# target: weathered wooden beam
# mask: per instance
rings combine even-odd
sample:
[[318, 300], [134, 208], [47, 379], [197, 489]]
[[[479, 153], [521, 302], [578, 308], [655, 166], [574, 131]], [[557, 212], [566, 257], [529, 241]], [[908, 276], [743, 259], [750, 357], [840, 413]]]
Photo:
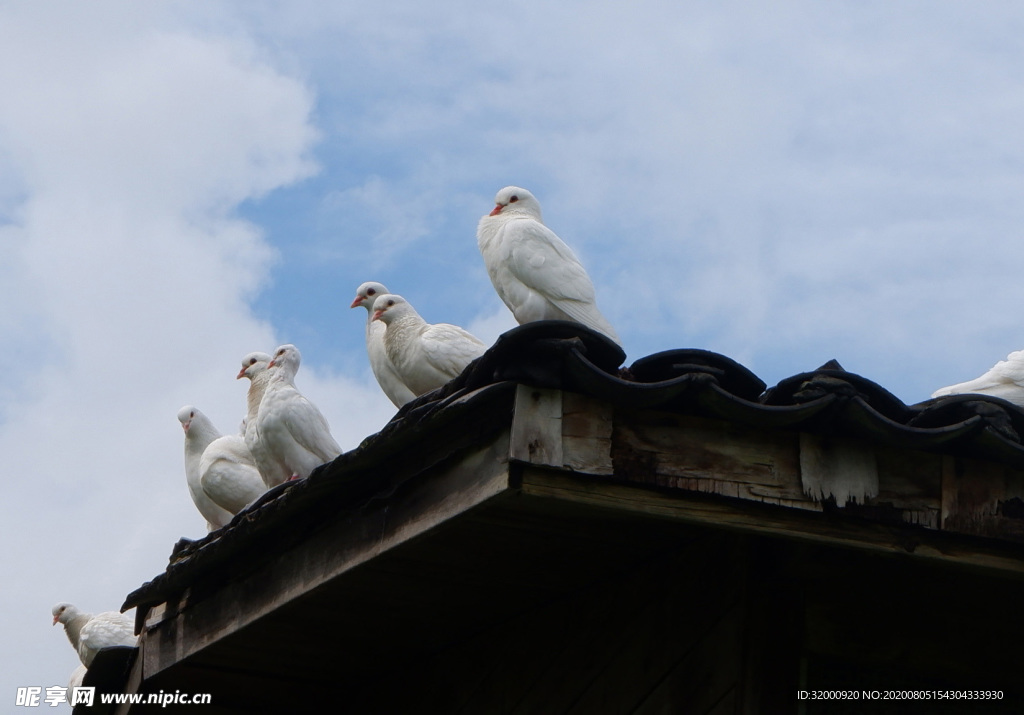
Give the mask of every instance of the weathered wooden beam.
[[[881, 447], [864, 442], [738, 425], [720, 420], [646, 410], [616, 410], [611, 448], [613, 474], [622, 479], [668, 488], [709, 493], [809, 511], [823, 511], [821, 499], [833, 497], [837, 505], [866, 518], [891, 522], [900, 521], [938, 529], [942, 487], [942, 456], [925, 452]], [[804, 492], [808, 483], [816, 496], [816, 500]], [[849, 499], [856, 492], [859, 504]]]
[[942, 484], [941, 529], [984, 536], [1011, 537], [1024, 542], [1024, 519], [1007, 517], [1005, 505], [1015, 499], [1019, 504], [1024, 491], [1024, 472], [997, 464], [959, 457], [945, 456], [942, 462]]
[[577, 472], [599, 475], [609, 475], [615, 473], [612, 459], [613, 409], [610, 404], [592, 397], [570, 392], [562, 392], [562, 427], [563, 465]]
[[874, 452], [877, 464], [879, 485], [877, 495], [867, 499], [867, 506], [873, 509], [886, 509], [897, 515], [901, 521], [934, 529], [939, 529], [939, 516], [941, 501], [942, 455], [912, 450], [898, 450], [891, 448], [876, 448]]
[[716, 527], [845, 547], [878, 551], [1008, 572], [1024, 577], [1024, 555], [1019, 547], [952, 535], [911, 525], [874, 523], [865, 520], [840, 518], [742, 501], [729, 501], [688, 494], [681, 490], [673, 492], [643, 486], [608, 481], [602, 482], [564, 472], [527, 467], [521, 475], [521, 490], [523, 494], [547, 499], [564, 500], [627, 513], [638, 513]]
[[615, 477], [675, 489], [705, 492], [796, 508], [820, 511], [822, 507], [803, 493], [800, 482], [799, 439], [796, 433], [759, 429], [722, 421], [648, 410], [620, 410], [616, 412], [611, 449]]
[[751, 427], [720, 420], [648, 410], [617, 409], [595, 398], [566, 392], [518, 386], [509, 457], [520, 462], [675, 489], [708, 493], [820, 513], [826, 500], [862, 518], [885, 523], [901, 522], [962, 533], [1024, 540], [1024, 520], [1003, 516], [1003, 504], [1024, 493], [1024, 473], [1000, 465], [874, 445], [861, 440]]
[[563, 467], [562, 430], [562, 392], [556, 390], [518, 385], [516, 395], [509, 450], [510, 458], [521, 462], [559, 467]]

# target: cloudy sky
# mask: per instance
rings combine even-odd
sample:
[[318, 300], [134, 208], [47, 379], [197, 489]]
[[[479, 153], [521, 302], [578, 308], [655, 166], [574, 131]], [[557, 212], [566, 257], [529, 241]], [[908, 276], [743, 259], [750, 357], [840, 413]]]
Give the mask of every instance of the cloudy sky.
[[377, 279], [408, 298], [429, 321], [463, 324], [489, 342], [514, 323], [492, 290], [475, 244], [475, 225], [504, 185], [525, 186], [539, 197], [548, 224], [579, 252], [597, 287], [599, 304], [622, 338], [630, 361], [666, 348], [697, 347], [725, 353], [771, 383], [834, 359], [913, 404], [944, 385], [974, 377], [1011, 351], [1023, 348], [1024, 262], [1024, 8], [1018, 3], [888, 2], [575, 2], [492, 5], [456, 0], [436, 2], [30, 2], [0, 4], [0, 342], [7, 357], [0, 378], [0, 448], [3, 470], [0, 624], [8, 646], [0, 671], [0, 701], [13, 702], [16, 686], [64, 685], [78, 660], [48, 613], [55, 602], [68, 600], [91, 612], [117, 609], [127, 593], [162, 570], [174, 541], [206, 532], [185, 491], [178, 407], [192, 402], [228, 432], [242, 419], [246, 385], [234, 379], [243, 354], [293, 341], [304, 353], [298, 386], [323, 409], [341, 446], [351, 449], [394, 414], [369, 372], [363, 344], [364, 312], [347, 309], [358, 283]]

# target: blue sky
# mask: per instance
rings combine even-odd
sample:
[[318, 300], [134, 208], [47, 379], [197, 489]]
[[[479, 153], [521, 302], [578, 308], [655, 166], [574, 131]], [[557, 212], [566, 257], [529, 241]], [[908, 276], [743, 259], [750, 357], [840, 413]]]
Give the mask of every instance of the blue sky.
[[362, 342], [365, 313], [347, 309], [359, 283], [377, 279], [410, 300], [429, 322], [456, 322], [489, 341], [514, 324], [488, 282], [475, 242], [475, 225], [503, 185], [523, 185], [539, 197], [547, 223], [580, 254], [596, 285], [599, 304], [623, 340], [629, 362], [659, 350], [691, 346], [723, 352], [772, 383], [834, 358], [912, 404], [944, 385], [975, 377], [1024, 343], [1021, 321], [1024, 208], [1024, 10], [1016, 3], [876, 2], [678, 3], [521, 3], [501, 8], [472, 3], [100, 2], [5, 3], [0, 12], [0, 336], [9, 356], [0, 379], [0, 444], [7, 486], [0, 519], [6, 544], [0, 614], [12, 650], [0, 671], [0, 697], [13, 697], [16, 686], [64, 684], [76, 658], [48, 616], [51, 604], [65, 600], [91, 611], [116, 609], [128, 592], [160, 571], [176, 538], [205, 532], [184, 487], [178, 407], [194, 403], [228, 432], [243, 416], [245, 386], [233, 379], [243, 354], [293, 341], [304, 353], [298, 384], [324, 411], [341, 446], [350, 450], [394, 414], [370, 375]]

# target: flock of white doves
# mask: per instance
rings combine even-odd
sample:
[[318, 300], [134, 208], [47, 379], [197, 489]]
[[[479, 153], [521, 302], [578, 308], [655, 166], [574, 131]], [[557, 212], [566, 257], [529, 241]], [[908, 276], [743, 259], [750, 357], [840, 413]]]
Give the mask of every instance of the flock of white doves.
[[[177, 413], [185, 434], [185, 473], [191, 497], [211, 531], [222, 527], [267, 490], [292, 479], [306, 477], [317, 467], [342, 453], [319, 409], [299, 392], [293, 383], [302, 358], [296, 346], [286, 343], [271, 355], [256, 351], [244, 357], [237, 378], [248, 378], [247, 411], [239, 434], [222, 435], [203, 413], [189, 404]], [[548, 319], [576, 321], [619, 342], [615, 332], [596, 307], [594, 286], [574, 252], [542, 222], [540, 204], [528, 190], [510, 186], [497, 192], [494, 209], [480, 220], [477, 231], [478, 244], [493, 286], [520, 324]], [[408, 301], [379, 283], [369, 282], [360, 286], [350, 308], [367, 308], [366, 343], [372, 370], [385, 394], [398, 407], [451, 381], [488, 348], [466, 330], [451, 324], [427, 324]], [[65, 602], [53, 607], [53, 624], [61, 623], [83, 664], [72, 676], [71, 686], [80, 685], [86, 669], [101, 647], [136, 644], [133, 619], [119, 612], [88, 614]]]
[[[193, 406], [183, 407], [177, 415], [185, 431], [185, 469], [189, 492], [211, 531], [227, 525], [235, 515], [269, 489], [291, 479], [306, 477], [317, 467], [342, 453], [319, 409], [297, 390], [293, 382], [301, 360], [297, 347], [289, 344], [278, 347], [273, 356], [255, 351], [244, 357], [237, 378], [248, 378], [247, 412], [240, 434], [221, 435], [208, 418]], [[543, 223], [540, 205], [530, 191], [510, 185], [497, 193], [494, 209], [480, 220], [477, 230], [478, 245], [494, 288], [520, 324], [550, 319], [576, 321], [619, 342], [614, 330], [596, 307], [594, 286], [574, 252]], [[451, 381], [487, 349], [484, 343], [457, 325], [426, 323], [409, 302], [379, 283], [370, 282], [360, 285], [350, 307], [367, 309], [366, 344], [372, 369], [384, 393], [398, 407]], [[125, 615], [113, 611], [93, 616], [79, 612], [72, 604], [61, 603], [53, 608], [54, 624], [60, 622], [86, 667], [101, 646], [134, 645], [133, 622]], [[1018, 351], [975, 380], [940, 389], [932, 397], [968, 392], [995, 395], [1024, 406], [1024, 351]]]
[[[296, 389], [294, 382], [301, 358], [296, 346], [286, 343], [271, 354], [256, 352], [244, 356], [238, 378], [249, 378], [246, 415], [239, 434], [222, 435], [202, 412], [188, 404], [177, 413], [185, 432], [185, 471], [191, 497], [212, 530], [222, 527], [267, 490], [292, 479], [307, 477], [318, 466], [342, 453], [319, 409]], [[573, 251], [542, 223], [540, 204], [528, 190], [509, 186], [497, 193], [495, 208], [478, 222], [478, 243], [494, 287], [520, 323], [554, 318], [579, 322], [618, 341], [614, 331], [597, 309], [593, 284]], [[379, 283], [370, 282], [360, 285], [350, 307], [367, 309], [366, 342], [370, 365], [384, 393], [398, 407], [451, 381], [488, 348], [480, 340], [456, 325], [426, 323], [409, 302]]]

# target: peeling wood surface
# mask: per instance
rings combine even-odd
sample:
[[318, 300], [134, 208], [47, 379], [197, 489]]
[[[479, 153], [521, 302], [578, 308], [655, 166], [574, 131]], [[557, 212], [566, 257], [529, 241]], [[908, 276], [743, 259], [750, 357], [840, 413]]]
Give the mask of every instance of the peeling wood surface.
[[516, 392], [515, 407], [511, 432], [509, 458], [523, 462], [563, 467], [562, 432], [562, 391], [519, 385]]
[[840, 506], [845, 506], [850, 502], [863, 504], [870, 498], [879, 494], [879, 477], [876, 456], [873, 447], [860, 441], [800, 433], [800, 473], [803, 492], [816, 502], [831, 498]]
[[[879, 477], [879, 494], [868, 500], [867, 505], [877, 510], [883, 509], [890, 510], [894, 521], [916, 524], [934, 529], [939, 528], [942, 482], [942, 456], [925, 452], [880, 448], [875, 450]], [[850, 510], [854, 515], [859, 513], [855, 510]]]
[[595, 475], [610, 475], [614, 473], [611, 452], [612, 448], [613, 420], [614, 411], [611, 405], [594, 398], [570, 392], [562, 392], [563, 407], [562, 424], [563, 458], [564, 465], [572, 470]]
[[942, 467], [942, 497], [941, 516], [943, 529], [985, 536], [1012, 536], [1024, 542], [1024, 514], [1006, 509], [1006, 505], [1015, 499], [1019, 502], [1024, 492], [1024, 473], [1001, 465], [962, 458], [944, 457]]
[[[830, 511], [885, 524], [907, 524], [965, 534], [1002, 538], [1024, 543], [1024, 472], [999, 465], [924, 452], [873, 445], [863, 441], [749, 427], [719, 420], [647, 410], [615, 409], [590, 397], [563, 393], [561, 458], [545, 459], [544, 454], [557, 454], [557, 448], [534, 449], [523, 461], [665, 488], [711, 494], [809, 511]], [[530, 434], [546, 434], [547, 443], [536, 437], [537, 444], [554, 443], [551, 410], [544, 417], [548, 430], [534, 429]], [[544, 403], [553, 409], [553, 398]]]
[[750, 427], [720, 420], [648, 410], [616, 409], [590, 396], [519, 386], [511, 450], [513, 460], [667, 488], [711, 494], [815, 512], [829, 510], [884, 524], [902, 523], [951, 532], [1008, 539], [1024, 543], [1024, 472], [992, 463], [874, 445], [864, 441]]
[[616, 477], [672, 488], [714, 493], [726, 496], [820, 511], [819, 506], [805, 496], [800, 485], [798, 434], [753, 429], [726, 422], [651, 411], [623, 411], [616, 414], [612, 453]]

